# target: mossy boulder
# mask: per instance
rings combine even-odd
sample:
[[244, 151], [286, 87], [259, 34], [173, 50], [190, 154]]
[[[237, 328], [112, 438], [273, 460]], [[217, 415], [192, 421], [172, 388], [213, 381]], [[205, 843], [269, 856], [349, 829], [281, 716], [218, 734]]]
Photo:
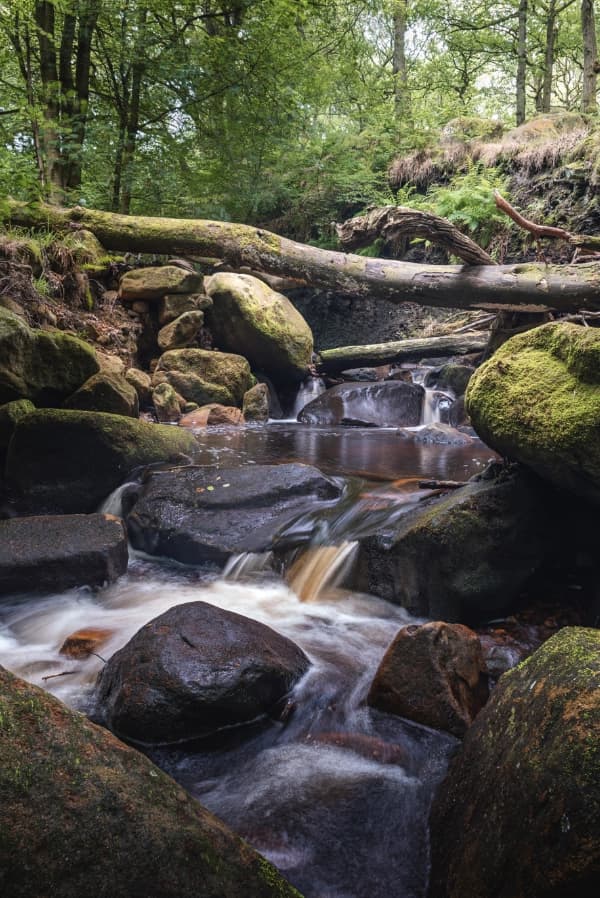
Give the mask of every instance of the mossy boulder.
[[0, 307], [0, 403], [6, 403], [16, 399], [29, 399], [37, 405], [46, 406], [59, 405], [90, 377], [99, 371], [99, 365], [92, 347], [80, 340], [63, 332], [33, 331], [20, 317]]
[[35, 410], [35, 406], [28, 400], [23, 399], [14, 401], [0, 406], [0, 453], [6, 450], [14, 432], [15, 427], [20, 420]]
[[169, 423], [174, 424], [179, 422], [182, 414], [180, 398], [170, 383], [160, 383], [153, 391], [152, 396], [152, 401], [158, 421], [165, 424]]
[[267, 284], [249, 275], [225, 273], [219, 273], [206, 280], [205, 287], [214, 304], [209, 313], [209, 322], [216, 344], [224, 350], [243, 354], [255, 369], [260, 370], [279, 382], [300, 382], [307, 374], [313, 351], [312, 332], [304, 319], [287, 298], [271, 289]]
[[193, 343], [204, 320], [204, 314], [200, 311], [189, 311], [184, 313], [174, 320], [162, 327], [158, 334], [157, 341], [159, 346], [162, 351], [166, 351], [179, 348], [183, 348]]
[[572, 898], [596, 898], [600, 881], [600, 630], [566, 627], [517, 667], [502, 676], [487, 706], [479, 713], [454, 761], [434, 803], [431, 819], [432, 868], [430, 898]]
[[503, 455], [521, 462], [536, 471], [541, 477], [596, 504], [600, 504], [600, 331], [567, 323], [550, 323], [511, 338], [474, 374], [467, 389], [466, 404], [473, 426], [484, 442]]
[[155, 387], [162, 383], [169, 383], [187, 402], [196, 402], [199, 406], [214, 402], [227, 405], [240, 406], [245, 392], [253, 385], [254, 381], [248, 361], [242, 355], [191, 348], [168, 351], [162, 355], [153, 375], [153, 383]]
[[18, 423], [8, 449], [6, 465], [6, 479], [22, 506], [29, 510], [85, 513], [94, 511], [102, 500], [125, 480], [134, 468], [152, 463], [186, 458], [195, 455], [196, 443], [191, 433], [177, 428], [154, 425], [117, 415], [85, 411], [48, 409], [32, 412]]
[[104, 372], [100, 372], [90, 378], [71, 396], [63, 404], [64, 408], [80, 410], [97, 411], [137, 418], [139, 414], [139, 403], [137, 391], [124, 377]]
[[140, 369], [134, 368], [128, 368], [124, 375], [127, 382], [137, 391], [139, 406], [143, 408], [149, 407], [152, 402], [152, 383], [150, 375]]
[[94, 725], [47, 693], [0, 668], [0, 892], [8, 898], [32, 898], [38, 896], [77, 898], [86, 893], [98, 898], [277, 898], [301, 898], [267, 862], [140, 753], [122, 743], [104, 729]]
[[158, 301], [167, 294], [196, 293], [202, 289], [202, 276], [189, 270], [173, 265], [135, 269], [125, 274], [121, 280], [119, 294], [120, 298], [126, 302], [133, 302], [138, 300], [149, 301]]
[[245, 420], [249, 422], [264, 423], [268, 421], [270, 408], [269, 397], [269, 390], [266, 383], [258, 383], [244, 394], [243, 401], [243, 411]]
[[212, 301], [206, 294], [167, 294], [158, 301], [158, 321], [161, 327], [162, 327], [175, 320], [185, 313], [191, 311], [204, 311], [212, 306]]

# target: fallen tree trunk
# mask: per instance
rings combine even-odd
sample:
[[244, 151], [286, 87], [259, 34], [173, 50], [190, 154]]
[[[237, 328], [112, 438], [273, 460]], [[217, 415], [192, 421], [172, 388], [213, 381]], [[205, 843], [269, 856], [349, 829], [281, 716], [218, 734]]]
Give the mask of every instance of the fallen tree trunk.
[[482, 351], [487, 344], [488, 334], [476, 335], [462, 335], [453, 334], [439, 337], [410, 339], [371, 345], [343, 347], [321, 351], [317, 365], [318, 370], [325, 373], [337, 373], [349, 368], [368, 367], [419, 360], [428, 357], [432, 358], [467, 354]]
[[25, 204], [7, 200], [0, 203], [0, 217], [10, 223], [30, 228], [65, 230], [82, 227], [91, 230], [107, 249], [136, 252], [177, 253], [217, 257], [236, 269], [245, 266], [281, 276], [301, 279], [313, 286], [346, 294], [387, 300], [396, 303], [410, 301], [438, 307], [499, 309], [506, 308], [523, 311], [600, 309], [600, 263], [571, 266], [531, 264], [464, 266], [454, 265], [435, 266], [371, 258], [329, 251], [295, 242], [256, 227], [224, 222], [127, 216], [81, 208], [63, 209], [43, 204]]

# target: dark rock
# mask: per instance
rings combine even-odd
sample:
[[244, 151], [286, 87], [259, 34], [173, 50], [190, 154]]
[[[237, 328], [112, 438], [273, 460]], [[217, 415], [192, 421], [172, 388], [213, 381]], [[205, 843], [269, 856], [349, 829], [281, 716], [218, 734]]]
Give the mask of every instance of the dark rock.
[[174, 607], [146, 625], [119, 651], [115, 653], [101, 673], [97, 688], [99, 706], [109, 728], [123, 738], [148, 744], [166, 744], [208, 736], [226, 727], [249, 723], [270, 713], [309, 667], [309, 661], [301, 650], [292, 642], [261, 623], [203, 602], [193, 602]]
[[346, 381], [353, 382], [375, 382], [379, 380], [378, 374], [375, 368], [355, 368], [342, 371], [339, 376]]
[[465, 392], [468, 384], [474, 372], [472, 367], [456, 363], [449, 363], [441, 367], [428, 373], [425, 379], [425, 386], [430, 387], [434, 387], [441, 390], [451, 390], [455, 396], [462, 396]]
[[418, 444], [461, 446], [471, 445], [474, 441], [473, 437], [456, 429], [448, 424], [436, 423], [425, 426], [414, 433], [414, 442]]
[[432, 868], [430, 898], [571, 898], [596, 898], [600, 881], [600, 631], [580, 628], [563, 628], [520, 666], [502, 676], [489, 701], [470, 728], [435, 801], [431, 817]]
[[404, 515], [392, 525], [361, 541], [355, 577], [355, 587], [405, 607], [414, 614], [447, 621], [474, 621], [508, 609], [524, 585], [553, 550], [553, 539], [558, 527], [558, 516], [541, 482], [523, 469], [500, 474], [498, 479], [473, 482], [447, 496], [430, 500]]
[[423, 400], [425, 393], [421, 386], [405, 383], [401, 381], [388, 381], [371, 384], [355, 383], [344, 383], [327, 390], [303, 408], [297, 419], [304, 423], [330, 425], [340, 424], [344, 418], [380, 426], [415, 426], [420, 424]]
[[460, 397], [453, 402], [448, 411], [448, 422], [453, 427], [466, 426], [470, 426], [470, 419], [466, 410], [464, 397]]
[[150, 424], [121, 416], [83, 411], [48, 409], [35, 411], [19, 421], [9, 447], [6, 465], [6, 480], [17, 496], [21, 508], [47, 512], [90, 512], [95, 510], [103, 499], [125, 480], [134, 468], [156, 462], [180, 460], [182, 456], [193, 456], [198, 445], [191, 433], [178, 428]]
[[380, 664], [370, 689], [367, 701], [369, 705], [436, 729], [444, 730], [461, 738], [487, 700], [488, 690], [481, 644], [476, 634], [463, 625], [440, 622], [431, 622], [421, 626], [408, 626], [399, 631]]
[[16, 400], [0, 406], [0, 453], [2, 453], [7, 449], [17, 424], [21, 419], [35, 410], [35, 406], [28, 400], [24, 399], [22, 400]]
[[282, 464], [213, 469], [198, 467], [181, 468], [169, 472], [153, 473], [148, 477], [126, 522], [134, 546], [152, 554], [164, 555], [189, 564], [211, 561], [224, 564], [230, 555], [246, 551], [267, 551], [283, 526], [308, 505], [314, 509], [316, 504], [340, 496], [340, 487], [313, 467], [299, 464]]
[[178, 318], [183, 314], [190, 311], [204, 311], [212, 306], [212, 300], [207, 295], [201, 294], [168, 294], [158, 301], [158, 321], [161, 327], [173, 321]]
[[80, 898], [84, 893], [103, 898], [300, 898], [299, 894], [285, 883], [276, 870], [145, 757], [69, 709], [52, 696], [0, 669], [0, 847], [0, 891], [7, 898]]
[[91, 514], [11, 518], [0, 522], [0, 594], [23, 592], [59, 592], [73, 587], [101, 585], [113, 581], [126, 571], [128, 560], [127, 536], [123, 522], [113, 515]]
[[137, 391], [124, 377], [116, 375], [100, 372], [87, 380], [78, 390], [63, 403], [63, 407], [70, 409], [105, 412], [135, 418], [139, 417], [139, 403]]

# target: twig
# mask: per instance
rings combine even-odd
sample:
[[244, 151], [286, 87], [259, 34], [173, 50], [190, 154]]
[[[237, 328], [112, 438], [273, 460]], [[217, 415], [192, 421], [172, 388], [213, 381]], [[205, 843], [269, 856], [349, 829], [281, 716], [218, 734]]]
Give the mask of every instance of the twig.
[[42, 681], [46, 681], [50, 679], [59, 677], [71, 675], [75, 674], [79, 672], [77, 669], [72, 671], [65, 671], [55, 674], [42, 677]]
[[463, 482], [451, 480], [422, 480], [418, 482], [418, 487], [421, 489], [429, 489], [444, 490], [457, 489], [465, 486], [467, 482]]

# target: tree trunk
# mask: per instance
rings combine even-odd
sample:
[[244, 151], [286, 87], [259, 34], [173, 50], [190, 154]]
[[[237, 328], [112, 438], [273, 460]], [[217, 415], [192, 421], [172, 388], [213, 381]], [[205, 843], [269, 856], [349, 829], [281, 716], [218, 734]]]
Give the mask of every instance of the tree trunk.
[[526, 118], [526, 80], [527, 58], [527, 28], [528, 0], [520, 0], [518, 14], [517, 70], [516, 85], [516, 122], [517, 126], [523, 124]]
[[146, 26], [148, 10], [145, 6], [138, 11], [137, 34], [134, 46], [134, 58], [132, 66], [131, 83], [127, 121], [125, 131], [125, 136], [121, 158], [121, 193], [119, 205], [119, 211], [123, 214], [130, 213], [134, 176], [134, 160], [140, 120], [141, 95], [143, 79], [145, 72], [145, 57], [143, 51], [146, 40]]
[[555, 51], [555, 45], [558, 34], [558, 30], [556, 26], [556, 17], [555, 2], [551, 2], [549, 7], [546, 25], [546, 37], [542, 92], [541, 103], [541, 113], [550, 113]]
[[480, 335], [458, 335], [454, 334], [436, 337], [404, 340], [372, 345], [343, 347], [320, 351], [317, 366], [319, 370], [328, 373], [337, 373], [348, 368], [372, 367], [394, 363], [400, 363], [432, 357], [444, 357], [479, 352], [485, 349], [489, 335], [485, 333]]
[[581, 21], [583, 45], [583, 74], [582, 97], [582, 109], [584, 113], [596, 114], [597, 110], [597, 46], [595, 25], [594, 0], [582, 0], [581, 7]]
[[439, 307], [496, 309], [507, 308], [522, 311], [600, 309], [600, 263], [567, 266], [524, 263], [509, 265], [426, 265], [334, 252], [298, 243], [253, 226], [214, 221], [126, 216], [78, 207], [63, 209], [45, 204], [27, 204], [8, 199], [0, 201], [0, 216], [16, 225], [40, 229], [71, 230], [76, 227], [90, 229], [107, 249], [125, 251], [217, 257], [235, 269], [245, 266], [272, 274], [301, 279], [311, 285], [349, 295], [383, 299], [396, 303], [410, 301]]
[[392, 68], [394, 83], [394, 106], [397, 125], [402, 125], [409, 114], [410, 108], [408, 93], [408, 85], [406, 53], [407, 8], [408, 0], [395, 0], [393, 10], [393, 17], [394, 35]]

